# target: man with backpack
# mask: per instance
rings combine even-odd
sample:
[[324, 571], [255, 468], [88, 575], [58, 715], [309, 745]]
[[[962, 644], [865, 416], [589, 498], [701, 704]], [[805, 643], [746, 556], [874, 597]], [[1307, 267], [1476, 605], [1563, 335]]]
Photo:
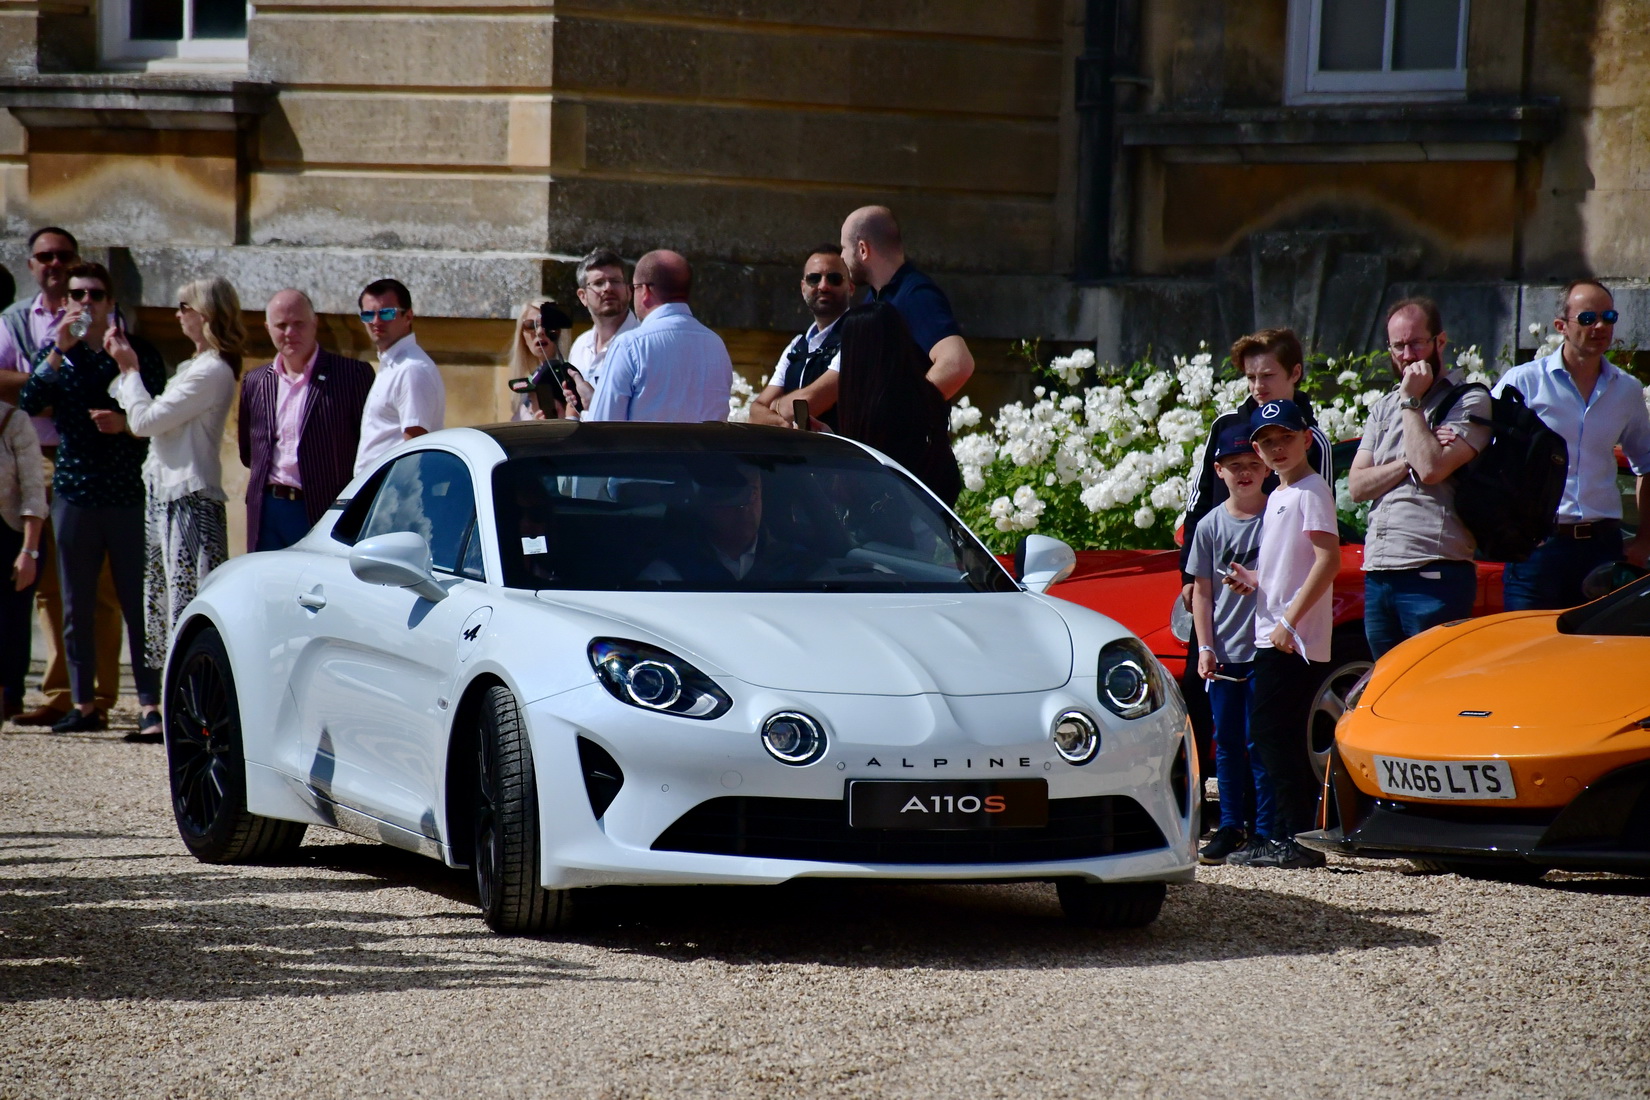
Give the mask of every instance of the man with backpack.
[[1650, 494], [1644, 474], [1650, 470], [1650, 424], [1641, 383], [1606, 360], [1618, 316], [1610, 291], [1594, 279], [1579, 279], [1563, 287], [1553, 327], [1564, 337], [1561, 346], [1550, 355], [1507, 371], [1494, 391], [1498, 399], [1512, 390], [1568, 445], [1567, 476], [1551, 532], [1524, 561], [1509, 563], [1504, 574], [1505, 607], [1509, 610], [1566, 608], [1583, 602], [1582, 581], [1598, 565], [1625, 559], [1642, 568], [1650, 551], [1650, 533], [1642, 526], [1633, 540], [1623, 543], [1615, 450], [1618, 443], [1637, 478], [1636, 494], [1640, 516], [1650, 516]]
[[1461, 371], [1444, 371], [1442, 356], [1447, 339], [1436, 303], [1420, 297], [1398, 301], [1389, 309], [1385, 328], [1397, 386], [1374, 403], [1349, 474], [1349, 491], [1355, 501], [1373, 501], [1365, 543], [1365, 632], [1376, 659], [1402, 641], [1433, 626], [1470, 616], [1476, 599], [1475, 537], [1457, 513], [1455, 473], [1490, 444], [1492, 399], [1482, 386], [1464, 386]]

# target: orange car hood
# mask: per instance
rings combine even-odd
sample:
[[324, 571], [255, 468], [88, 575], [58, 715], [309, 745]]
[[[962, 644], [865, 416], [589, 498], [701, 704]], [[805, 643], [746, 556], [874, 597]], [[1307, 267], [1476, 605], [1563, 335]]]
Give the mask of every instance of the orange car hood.
[[1472, 722], [1482, 729], [1570, 729], [1631, 721], [1650, 716], [1650, 686], [1643, 677], [1650, 662], [1650, 638], [1559, 634], [1555, 628], [1556, 615], [1514, 615], [1463, 631], [1410, 666], [1372, 702], [1375, 715], [1397, 722], [1431, 724], [1456, 717], [1463, 711], [1486, 711], [1491, 713]]

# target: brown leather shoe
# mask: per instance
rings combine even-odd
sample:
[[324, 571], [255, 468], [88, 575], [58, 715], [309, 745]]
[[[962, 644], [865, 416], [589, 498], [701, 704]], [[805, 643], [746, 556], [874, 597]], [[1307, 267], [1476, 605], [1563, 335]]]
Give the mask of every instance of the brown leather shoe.
[[16, 724], [22, 726], [39, 726], [50, 727], [67, 715], [68, 710], [55, 708], [48, 706], [42, 706], [34, 709], [17, 714], [11, 720]]

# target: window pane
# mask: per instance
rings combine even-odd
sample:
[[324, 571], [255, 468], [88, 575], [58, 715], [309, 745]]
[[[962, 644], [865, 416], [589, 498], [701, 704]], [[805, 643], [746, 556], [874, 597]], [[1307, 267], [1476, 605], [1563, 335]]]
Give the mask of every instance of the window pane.
[[246, 0], [194, 0], [193, 37], [211, 39], [240, 39], [247, 37]]
[[1397, 0], [1396, 8], [1392, 63], [1393, 70], [1452, 70], [1456, 68], [1461, 0]]
[[176, 41], [183, 39], [183, 0], [130, 0], [130, 35], [132, 39]]
[[1386, 0], [1322, 0], [1318, 71], [1381, 71], [1385, 30]]
[[426, 538], [434, 568], [457, 573], [464, 539], [475, 516], [474, 497], [467, 468], [457, 457], [441, 452], [421, 452], [398, 459], [391, 468], [371, 506], [360, 536], [362, 540], [390, 532], [414, 532]]

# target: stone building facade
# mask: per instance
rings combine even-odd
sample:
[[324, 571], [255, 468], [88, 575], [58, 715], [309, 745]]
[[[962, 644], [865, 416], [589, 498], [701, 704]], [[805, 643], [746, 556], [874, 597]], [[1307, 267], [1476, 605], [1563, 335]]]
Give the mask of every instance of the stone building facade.
[[352, 314], [359, 286], [387, 274], [413, 288], [421, 340], [446, 371], [452, 424], [493, 420], [506, 411], [501, 364], [518, 304], [546, 292], [571, 307], [571, 263], [591, 246], [680, 249], [697, 267], [696, 311], [726, 335], [741, 369], [754, 380], [804, 323], [795, 276], [807, 248], [834, 239], [845, 211], [886, 201], [902, 215], [912, 256], [947, 287], [982, 368], [968, 391], [985, 405], [1029, 386], [1007, 351], [1015, 338], [1094, 343], [1103, 359], [1186, 351], [1266, 323], [1293, 323], [1323, 352], [1373, 347], [1381, 305], [1404, 292], [1427, 291], [1443, 300], [1455, 340], [1495, 351], [1530, 344], [1525, 325], [1550, 318], [1549, 285], [1588, 272], [1622, 284], [1623, 338], [1650, 348], [1650, 149], [1650, 0], [843, 0], [350, 0], [0, 0], [0, 263], [25, 288], [24, 238], [32, 225], [63, 223], [114, 270], [148, 335], [179, 356], [169, 309], [178, 283], [206, 272], [228, 275], [253, 310], [283, 285], [307, 288], [324, 312], [328, 346], [363, 355], [370, 349]]

